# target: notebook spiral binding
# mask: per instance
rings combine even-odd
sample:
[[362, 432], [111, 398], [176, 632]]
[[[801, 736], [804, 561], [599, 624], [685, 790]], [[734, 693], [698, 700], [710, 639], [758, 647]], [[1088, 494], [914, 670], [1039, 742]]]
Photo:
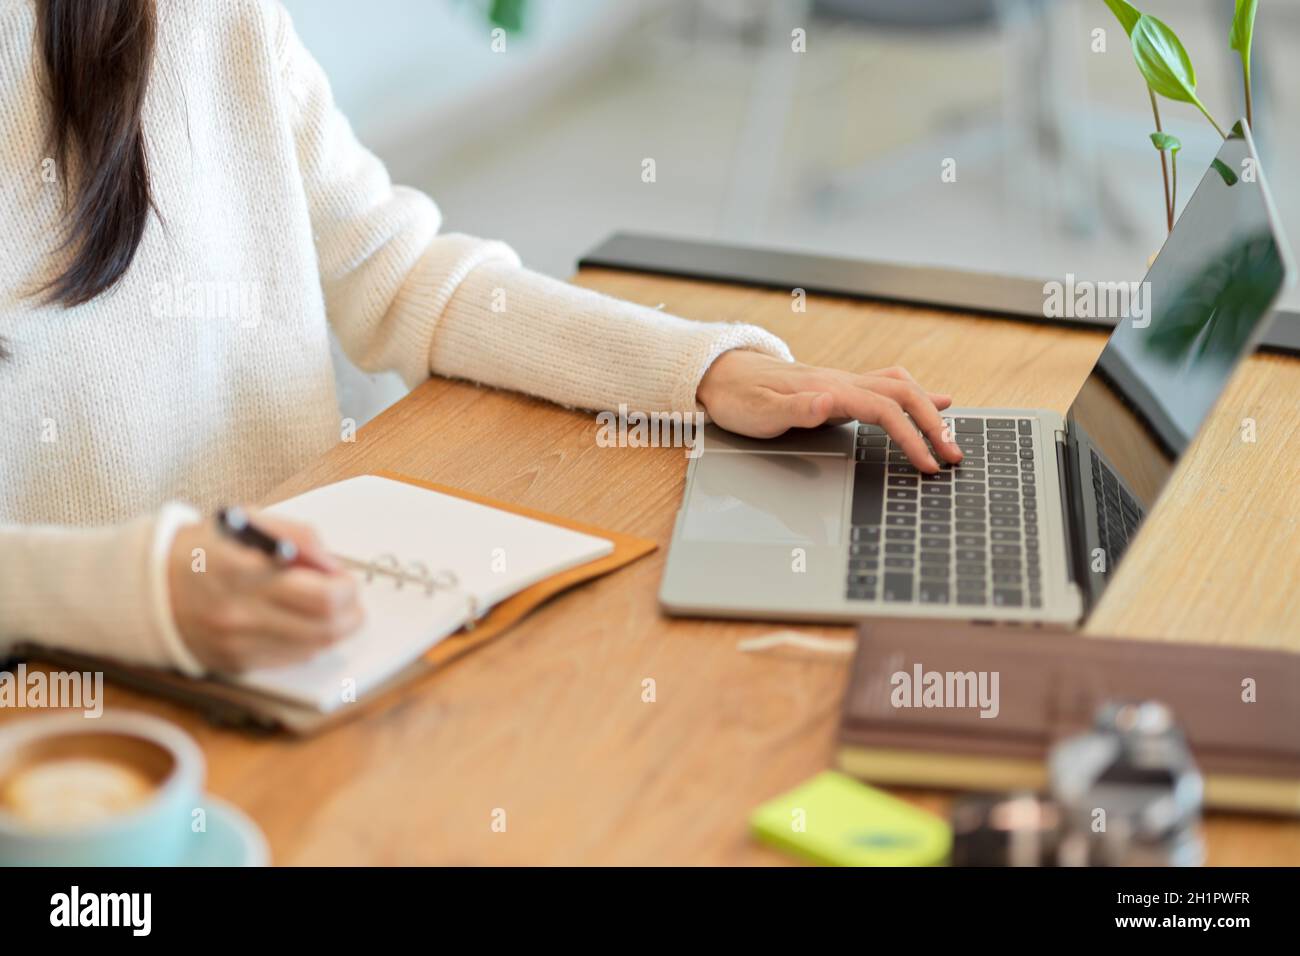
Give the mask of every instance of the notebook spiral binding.
[[423, 562], [417, 560], [404, 564], [396, 554], [384, 553], [368, 561], [337, 554], [332, 555], [344, 565], [363, 574], [367, 583], [372, 583], [377, 576], [392, 580], [398, 590], [409, 584], [421, 588], [430, 598], [441, 592], [462, 592], [468, 605], [468, 615], [465, 626], [468, 631], [473, 628], [479, 616], [478, 601], [474, 595], [462, 589], [457, 575], [452, 571], [445, 569], [434, 572]]

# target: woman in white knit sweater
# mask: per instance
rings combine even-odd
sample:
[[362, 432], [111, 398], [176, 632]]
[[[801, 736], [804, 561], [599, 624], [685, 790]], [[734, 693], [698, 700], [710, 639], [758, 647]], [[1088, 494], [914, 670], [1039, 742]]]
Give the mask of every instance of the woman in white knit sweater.
[[[351, 632], [361, 620], [355, 589], [305, 528], [273, 524], [303, 547], [300, 566], [272, 574], [267, 558], [223, 540], [203, 515], [221, 504], [254, 501], [341, 438], [327, 328], [363, 370], [396, 369], [411, 385], [433, 373], [513, 388], [576, 407], [706, 412], [723, 427], [761, 437], [842, 417], [882, 423], [924, 471], [937, 468], [912, 422], [953, 462], [960, 453], [942, 438], [939, 411], [949, 399], [923, 391], [900, 369], [860, 374], [800, 366], [778, 339], [753, 326], [688, 322], [527, 272], [505, 244], [440, 233], [440, 214], [429, 197], [391, 184], [381, 163], [358, 143], [333, 103], [326, 78], [299, 41], [283, 8], [268, 0], [60, 0], [0, 0], [0, 473], [0, 649], [27, 640], [196, 673], [299, 659]], [[228, 297], [216, 315], [194, 291], [209, 289]], [[206, 571], [190, 571], [193, 548], [206, 549]]]

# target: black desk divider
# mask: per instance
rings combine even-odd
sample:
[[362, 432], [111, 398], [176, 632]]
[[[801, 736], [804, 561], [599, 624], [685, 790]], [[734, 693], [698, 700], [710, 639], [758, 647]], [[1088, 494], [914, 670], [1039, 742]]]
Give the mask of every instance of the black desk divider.
[[[1044, 315], [1044, 280], [954, 269], [851, 259], [716, 242], [678, 239], [634, 233], [615, 233], [579, 259], [579, 267], [606, 268], [776, 289], [802, 288], [808, 293], [897, 302], [995, 317], [1071, 327], [1111, 329], [1115, 324], [1112, 318], [1052, 318]], [[1300, 356], [1300, 313], [1277, 309], [1259, 347], [1263, 351]]]

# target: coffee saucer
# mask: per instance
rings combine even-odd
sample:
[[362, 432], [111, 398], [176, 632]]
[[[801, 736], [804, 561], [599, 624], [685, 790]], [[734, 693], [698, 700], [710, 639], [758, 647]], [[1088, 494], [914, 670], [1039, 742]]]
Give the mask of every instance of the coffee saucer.
[[197, 867], [257, 867], [269, 865], [270, 860], [269, 849], [265, 838], [257, 824], [235, 806], [214, 796], [206, 795], [202, 806], [206, 813], [206, 831], [193, 834], [190, 845], [179, 865]]

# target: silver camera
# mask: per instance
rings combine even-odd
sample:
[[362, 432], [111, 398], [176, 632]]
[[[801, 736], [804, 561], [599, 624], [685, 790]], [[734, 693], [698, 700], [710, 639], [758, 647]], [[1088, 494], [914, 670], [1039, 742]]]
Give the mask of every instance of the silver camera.
[[1204, 782], [1169, 708], [1158, 702], [1107, 702], [1098, 711], [1091, 731], [1060, 741], [1048, 755], [1048, 794], [1020, 793], [975, 796], [961, 800], [953, 807], [953, 866], [1198, 866], [1205, 858], [1200, 829]]

